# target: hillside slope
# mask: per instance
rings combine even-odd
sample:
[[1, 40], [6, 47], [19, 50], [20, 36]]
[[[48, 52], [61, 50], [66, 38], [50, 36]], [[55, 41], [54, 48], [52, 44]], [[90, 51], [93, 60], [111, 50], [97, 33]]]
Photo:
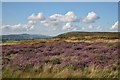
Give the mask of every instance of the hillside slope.
[[4, 35], [0, 36], [2, 39], [2, 41], [11, 40], [32, 40], [39, 39], [50, 38], [50, 36], [43, 35], [39, 35], [29, 34], [14, 34], [12, 35]]
[[62, 34], [61, 34], [55, 37], [55, 38], [66, 39], [75, 39], [79, 40], [88, 39], [86, 40], [90, 39], [88, 40], [95, 39], [119, 39], [120, 32], [70, 32]]

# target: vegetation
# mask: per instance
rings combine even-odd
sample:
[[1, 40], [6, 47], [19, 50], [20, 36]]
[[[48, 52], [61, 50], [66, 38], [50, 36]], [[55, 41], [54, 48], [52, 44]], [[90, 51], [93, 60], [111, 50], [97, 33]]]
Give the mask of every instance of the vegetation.
[[[1, 40], [4, 42], [11, 41], [15, 41], [26, 40], [30, 40], [43, 39], [52, 38], [49, 36], [43, 35], [39, 35], [25, 34], [16, 34], [12, 35], [4, 35], [0, 36], [0, 40]], [[1, 38], [2, 38], [3, 39], [1, 39]]]
[[[118, 49], [119, 51], [118, 33], [87, 33], [73, 32], [69, 32], [71, 33], [66, 33], [50, 39], [34, 40], [26, 40], [16, 41], [15, 44], [10, 43], [9, 45], [7, 44], [2, 45], [2, 58], [3, 64], [2, 62], [3, 68], [2, 67], [3, 73], [3, 75], [2, 73], [3, 78], [118, 78], [119, 70], [120, 66], [119, 64]], [[91, 40], [96, 39], [96, 42]], [[90, 40], [90, 42], [85, 42], [88, 40]], [[66, 41], [69, 40], [71, 41]], [[82, 40], [83, 40], [85, 41], [81, 41]], [[106, 40], [108, 41], [103, 41]]]
[[68, 33], [67, 33], [59, 35], [56, 37], [55, 38], [67, 39], [80, 40], [89, 40], [102, 39], [108, 39], [106, 40], [115, 39], [120, 39], [119, 34], [120, 36], [120, 33], [118, 32], [70, 32]]
[[[22, 70], [14, 68], [8, 67], [3, 68], [3, 78], [19, 78], [17, 77], [22, 78], [118, 78], [118, 70], [111, 67], [106, 67], [102, 68], [95, 66], [84, 67], [84, 70], [80, 69], [82, 68], [76, 68], [78, 69], [74, 70], [71, 64], [71, 67], [70, 65], [63, 68], [63, 67], [61, 68], [60, 66], [56, 65], [46, 64], [48, 65], [40, 66], [31, 66], [33, 67], [28, 66], [28, 67]], [[116, 65], [115, 67], [117, 68]]]

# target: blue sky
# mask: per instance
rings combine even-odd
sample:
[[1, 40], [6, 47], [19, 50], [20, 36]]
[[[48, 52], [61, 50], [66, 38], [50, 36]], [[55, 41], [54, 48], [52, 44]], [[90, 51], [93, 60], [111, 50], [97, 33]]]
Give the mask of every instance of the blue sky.
[[119, 0], [2, 0], [2, 2], [119, 2]]
[[[3, 34], [19, 34], [23, 33], [36, 34], [53, 35], [57, 35], [65, 32], [76, 31], [98, 31], [104, 31], [102, 32], [111, 31], [117, 31], [117, 29], [115, 30], [116, 26], [115, 24], [118, 20], [118, 3], [116, 2], [72, 2], [74, 3], [68, 2], [29, 2], [4, 2], [2, 5], [2, 17], [3, 23], [2, 21], [3, 27], [6, 29], [3, 29]], [[53, 26], [53, 22], [48, 18], [52, 15], [54, 15], [57, 14], [62, 15], [62, 20], [64, 16], [66, 20], [67, 21], [60, 21], [55, 23], [58, 24]], [[37, 18], [38, 13], [42, 13], [42, 16], [46, 17], [45, 18], [44, 20], [40, 20], [40, 18], [34, 19], [32, 18], [28, 19], [33, 13]], [[45, 21], [49, 21], [49, 26], [45, 26], [45, 23], [41, 23]], [[29, 25], [27, 28], [31, 28], [26, 30], [25, 30], [27, 25]], [[68, 12], [70, 15], [65, 16]], [[69, 20], [74, 19], [71, 21]], [[111, 29], [109, 28], [114, 27]], [[90, 17], [90, 19], [87, 18]], [[31, 21], [31, 23], [28, 22]], [[72, 16], [74, 17], [69, 17]], [[15, 29], [10, 29], [13, 28]], [[24, 25], [25, 27], [23, 27]]]

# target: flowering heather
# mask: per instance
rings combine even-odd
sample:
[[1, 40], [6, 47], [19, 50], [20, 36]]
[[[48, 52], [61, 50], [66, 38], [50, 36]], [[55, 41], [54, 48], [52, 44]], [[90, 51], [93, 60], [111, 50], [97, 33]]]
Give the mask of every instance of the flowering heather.
[[[84, 42], [71, 42], [59, 41], [56, 41], [52, 42], [45, 42], [33, 44], [25, 44], [7, 45], [3, 45], [2, 47], [3, 69], [3, 73], [6, 66], [15, 67], [18, 69], [16, 70], [25, 70], [30, 68], [31, 69], [36, 66], [36, 67], [39, 66], [53, 65], [55, 68], [55, 66], [59, 66], [59, 68], [72, 67], [73, 70], [81, 69], [82, 70], [87, 67], [92, 66], [101, 67], [99, 68], [111, 67], [118, 64], [118, 43], [116, 42], [109, 43], [107, 42], [96, 42], [92, 43]], [[5, 75], [4, 72], [3, 75]]]
[[[117, 65], [118, 59], [118, 49], [117, 44], [119, 43], [110, 43], [113, 44], [114, 45], [109, 47], [107, 46], [109, 43], [101, 42], [90, 43], [80, 42], [65, 42], [60, 41], [56, 42], [50, 42], [35, 44], [24, 44], [8, 45], [4, 45], [2, 46], [3, 60], [3, 65], [7, 63], [11, 63], [6, 65], [23, 65], [30, 64], [34, 65], [39, 64], [45, 64], [45, 60], [49, 55], [49, 58], [48, 59], [52, 57], [54, 58], [56, 56], [61, 56], [61, 64], [66, 62], [63, 61], [66, 59], [70, 59], [69, 62], [70, 63], [76, 61], [76, 64], [83, 63], [87, 65], [91, 65], [92, 64], [96, 65], [105, 66], [112, 65], [116, 63]], [[114, 46], [115, 45], [117, 46]]]

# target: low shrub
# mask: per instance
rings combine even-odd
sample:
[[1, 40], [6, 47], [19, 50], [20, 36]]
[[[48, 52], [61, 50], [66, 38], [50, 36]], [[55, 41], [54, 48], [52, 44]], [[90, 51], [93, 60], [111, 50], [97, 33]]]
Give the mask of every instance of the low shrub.
[[58, 58], [54, 59], [52, 61], [53, 64], [61, 64], [61, 60]]

